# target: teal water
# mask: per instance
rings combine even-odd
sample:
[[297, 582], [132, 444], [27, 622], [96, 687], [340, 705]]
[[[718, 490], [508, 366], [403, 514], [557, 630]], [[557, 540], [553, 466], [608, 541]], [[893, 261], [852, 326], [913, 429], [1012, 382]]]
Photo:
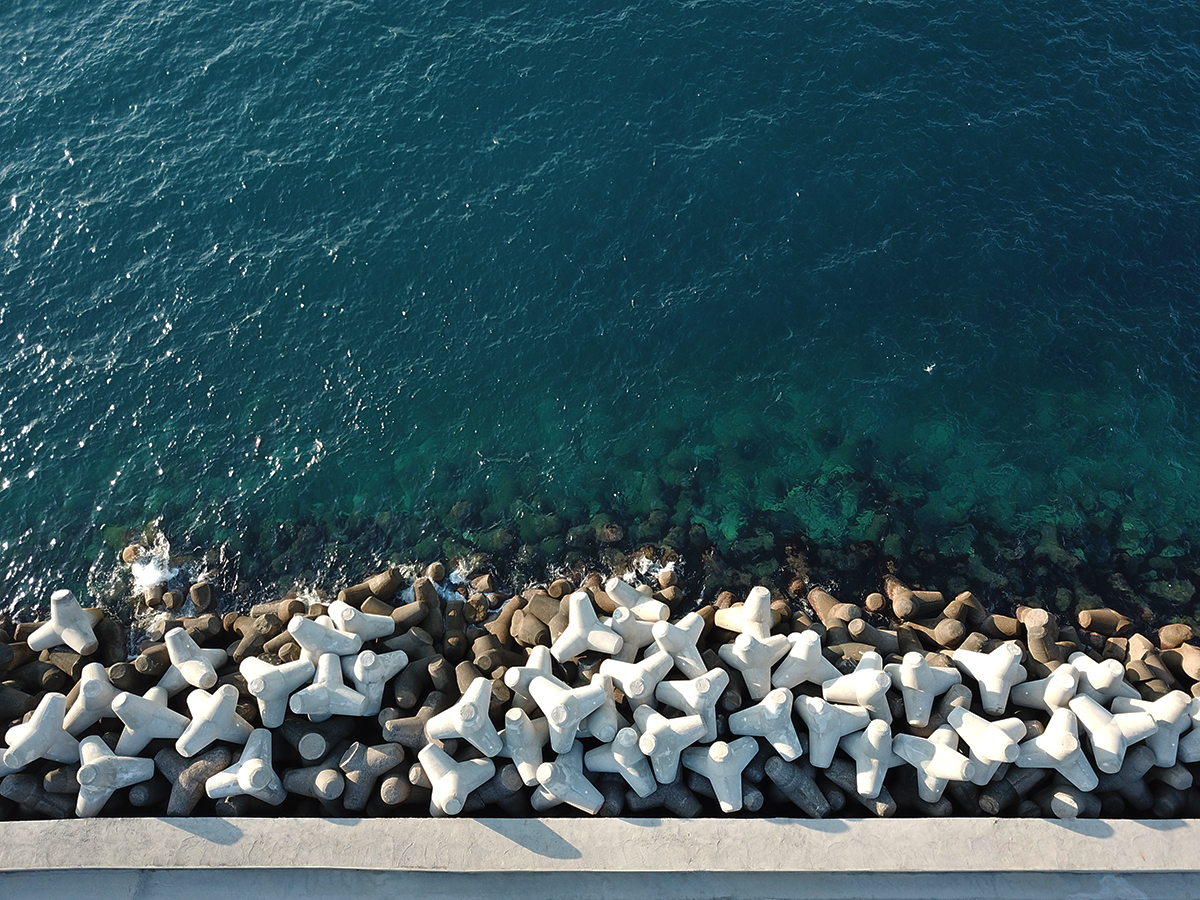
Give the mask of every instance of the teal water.
[[156, 521], [178, 550], [219, 552], [246, 589], [357, 573], [388, 557], [420, 558], [500, 544], [544, 560], [569, 545], [567, 529], [603, 513], [627, 528], [626, 543], [703, 532], [725, 556], [782, 553], [782, 535], [800, 534], [821, 547], [868, 539], [891, 552], [930, 548], [996, 569], [1053, 524], [1077, 556], [1176, 559], [1190, 567], [1200, 508], [1198, 389], [1200, 9], [1177, 3], [1006, 4], [714, 2], [608, 4], [265, 2], [18, 3], [6, 5], [0, 119], [0, 609], [40, 604], [56, 583], [95, 588], [129, 530]]

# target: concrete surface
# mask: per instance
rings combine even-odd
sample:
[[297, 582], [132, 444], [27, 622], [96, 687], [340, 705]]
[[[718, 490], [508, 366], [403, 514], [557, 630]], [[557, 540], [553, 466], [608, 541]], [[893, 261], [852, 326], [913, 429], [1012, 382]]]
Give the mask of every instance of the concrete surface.
[[1200, 821], [953, 819], [835, 820], [726, 819], [685, 820], [560, 818], [547, 819], [140, 819], [0, 822], [0, 897], [227, 898], [235, 891], [255, 899], [314, 896], [394, 897], [416, 891], [425, 898], [487, 896], [499, 891], [528, 900], [541, 897], [669, 898], [714, 897], [1143, 897], [1200, 897]]

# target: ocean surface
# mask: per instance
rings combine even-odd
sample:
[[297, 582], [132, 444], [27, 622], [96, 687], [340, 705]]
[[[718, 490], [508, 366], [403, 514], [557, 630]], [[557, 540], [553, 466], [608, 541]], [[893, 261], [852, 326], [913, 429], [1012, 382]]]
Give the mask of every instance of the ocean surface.
[[241, 590], [356, 576], [382, 562], [484, 548], [544, 559], [581, 542], [571, 527], [620, 524], [626, 546], [673, 531], [727, 556], [780, 553], [783, 534], [833, 548], [858, 541], [980, 560], [989, 571], [1052, 529], [1076, 558], [1192, 559], [1200, 508], [1200, 6], [1175, 2], [671, 2], [203, 2], [11, 0], [4, 5], [0, 84], [0, 611], [36, 607], [61, 583], [96, 597], [111, 587], [123, 543], [149, 526], [196, 566], [233, 566]]

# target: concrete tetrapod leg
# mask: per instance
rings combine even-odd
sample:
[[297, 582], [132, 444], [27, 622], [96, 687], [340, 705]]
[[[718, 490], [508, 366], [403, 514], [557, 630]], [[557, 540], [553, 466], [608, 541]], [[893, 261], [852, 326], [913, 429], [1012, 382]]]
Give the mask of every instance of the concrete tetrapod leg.
[[155, 761], [145, 758], [119, 756], [112, 752], [99, 736], [83, 738], [79, 746], [80, 767], [76, 774], [79, 790], [75, 814], [81, 818], [97, 816], [116, 790], [149, 780], [155, 773]]
[[755, 701], [763, 699], [771, 688], [771, 667], [790, 652], [792, 645], [785, 635], [768, 635], [764, 640], [743, 632], [731, 643], [721, 645], [718, 649], [719, 658], [740, 673], [745, 681], [750, 698]]
[[547, 646], [538, 645], [530, 648], [526, 665], [510, 667], [506, 670], [504, 678], [505, 684], [514, 694], [513, 703], [529, 713], [538, 709], [538, 705], [530, 693], [530, 684], [534, 678], [540, 676], [563, 689], [568, 689], [567, 685], [552, 674], [553, 659]]
[[386, 741], [398, 743], [410, 749], [419, 750], [427, 741], [424, 727], [431, 717], [451, 706], [453, 702], [449, 696], [435, 690], [427, 695], [421, 707], [414, 715], [389, 719], [382, 723], [382, 736]]
[[1069, 709], [1058, 709], [1051, 716], [1050, 722], [1042, 734], [1020, 744], [1016, 765], [1023, 768], [1052, 768], [1082, 791], [1094, 791], [1098, 784], [1097, 776], [1087, 759], [1079, 742], [1077, 719]]
[[622, 638], [613, 631], [600, 623], [589, 594], [585, 591], [577, 591], [568, 596], [569, 623], [551, 647], [551, 654], [560, 661], [572, 659], [589, 650], [611, 655], [619, 651], [622, 645]]
[[195, 641], [183, 628], [175, 628], [166, 633], [164, 640], [172, 665], [190, 686], [207, 690], [211, 688], [217, 683], [218, 677], [214, 666]]
[[677, 623], [662, 621], [655, 623], [652, 628], [654, 641], [660, 650], [669, 653], [674, 661], [675, 667], [689, 679], [703, 675], [707, 670], [697, 646], [705, 625], [704, 619], [694, 611], [682, 617]]
[[339, 768], [345, 773], [346, 787], [343, 797], [343, 804], [348, 811], [359, 811], [364, 810], [378, 780], [382, 775], [403, 763], [405, 754], [399, 745], [392, 743], [370, 746], [357, 742], [348, 749], [339, 762]]
[[657, 623], [639, 619], [628, 607], [618, 607], [613, 611], [612, 616], [600, 619], [601, 624], [609, 628], [623, 640], [620, 650], [611, 655], [612, 659], [625, 662], [634, 662], [642, 649], [655, 643], [654, 628]]
[[642, 797], [632, 790], [627, 791], [624, 796], [626, 810], [631, 813], [642, 813], [663, 808], [678, 818], [693, 818], [702, 811], [702, 803], [691, 790], [686, 787], [681, 769], [674, 780], [667, 784], [661, 784], [649, 795]]
[[364, 715], [377, 715], [381, 709], [386, 683], [400, 673], [409, 663], [408, 655], [402, 649], [378, 654], [370, 650], [363, 650], [353, 657], [341, 657], [341, 663], [344, 677], [350, 679], [355, 690], [367, 698], [367, 706]]
[[42, 817], [53, 819], [62, 819], [69, 818], [74, 810], [76, 799], [72, 794], [56, 794], [45, 790], [41, 778], [31, 773], [14, 773], [0, 779], [0, 796], [20, 805], [22, 809]]
[[699, 715], [703, 721], [706, 731], [700, 742], [710, 742], [718, 738], [717, 705], [730, 682], [729, 673], [722, 668], [714, 668], [686, 681], [660, 681], [655, 689], [655, 699], [688, 715]]
[[297, 768], [284, 771], [281, 777], [283, 786], [288, 793], [310, 798], [327, 803], [335, 800], [342, 796], [346, 783], [344, 775], [338, 766], [338, 758], [328, 758], [322, 762], [312, 766]]
[[583, 771], [584, 752], [581, 745], [576, 744], [569, 752], [559, 754], [554, 762], [546, 762], [539, 766], [537, 774], [539, 786], [530, 797], [534, 810], [541, 811], [563, 803], [594, 815], [599, 811], [604, 801], [603, 795], [588, 780]]
[[1161, 768], [1169, 768], [1175, 764], [1180, 736], [1191, 726], [1189, 711], [1192, 698], [1176, 689], [1153, 701], [1121, 697], [1114, 699], [1110, 708], [1115, 713], [1142, 711], [1151, 714], [1158, 726], [1157, 731], [1146, 738], [1146, 744], [1156, 753], [1156, 765]]
[[441, 741], [454, 738], [464, 738], [488, 758], [503, 752], [504, 742], [488, 716], [492, 688], [491, 680], [481, 676], [474, 679], [457, 703], [432, 717], [426, 723], [425, 731], [427, 739]]
[[357, 654], [361, 650], [363, 641], [359, 636], [338, 631], [329, 616], [322, 616], [315, 620], [297, 616], [288, 621], [287, 629], [302, 649], [301, 658], [306, 659], [316, 665], [320, 655], [331, 653], [340, 656], [349, 656]]
[[[849, 798], [856, 800], [875, 817], [885, 818], [894, 816], [897, 810], [897, 805], [890, 793], [882, 784], [882, 777], [886, 772], [881, 772], [879, 776], [879, 788], [875, 790], [874, 775], [869, 781], [862, 778], [862, 770], [847, 760], [836, 757], [823, 772], [825, 777], [844, 791]], [[888, 734], [887, 744], [892, 760], [898, 763], [899, 759], [890, 753], [890, 727], [878, 719], [873, 721], [863, 732], [847, 737], [842, 740], [868, 740], [873, 732], [880, 728]], [[876, 792], [866, 795], [859, 789], [864, 786]]]
[[503, 754], [511, 759], [519, 772], [525, 785], [530, 786], [537, 784], [536, 771], [543, 761], [542, 748], [548, 743], [550, 731], [547, 720], [540, 717], [536, 720], [531, 720], [526, 712], [519, 709], [511, 709], [505, 713], [505, 727], [501, 735], [504, 745]]
[[823, 655], [820, 636], [815, 630], [788, 634], [790, 646], [788, 653], [775, 670], [771, 678], [772, 685], [777, 688], [792, 688], [804, 683], [820, 685], [832, 679], [838, 678], [842, 673]]
[[628, 608], [638, 618], [644, 621], [655, 622], [669, 619], [670, 609], [666, 604], [646, 596], [618, 577], [611, 577], [604, 583], [605, 594], [619, 607]]
[[1128, 747], [1151, 736], [1158, 731], [1158, 723], [1150, 713], [1142, 711], [1112, 713], [1088, 695], [1080, 695], [1070, 700], [1068, 707], [1074, 714], [1090, 740], [1093, 758], [1100, 772], [1113, 774], [1121, 770]]
[[832, 704], [820, 698], [801, 695], [795, 699], [794, 708], [809, 730], [809, 751], [811, 765], [817, 768], [824, 768], [828, 766], [842, 737], [865, 728], [871, 720], [869, 712], [863, 708]]
[[580, 736], [591, 736], [604, 743], [610, 743], [620, 729], [630, 724], [620, 713], [617, 707], [615, 686], [609, 676], [597, 673], [592, 680], [603, 685], [605, 692], [605, 700], [597, 709], [587, 715], [581, 723], [579, 730]]
[[197, 755], [194, 759], [185, 758], [171, 748], [164, 749], [155, 755], [154, 762], [159, 771], [168, 779], [172, 786], [167, 808], [167, 816], [184, 817], [189, 816], [205, 793], [205, 786], [208, 779], [232, 764], [232, 755], [226, 747], [215, 747]]
[[177, 752], [183, 757], [192, 757], [217, 740], [244, 745], [254, 729], [237, 713], [238, 695], [236, 687], [227, 684], [219, 687], [212, 694], [200, 689], [193, 690], [187, 697], [187, 704], [193, 718], [175, 744]]
[[742, 773], [758, 752], [758, 745], [753, 737], [745, 736], [731, 742], [718, 741], [707, 747], [695, 747], [685, 750], [680, 759], [685, 767], [706, 777], [711, 783], [723, 813], [731, 813], [741, 809], [743, 800], [742, 783]]
[[928, 724], [935, 699], [961, 681], [961, 676], [957, 670], [931, 667], [921, 653], [913, 651], [904, 655], [901, 663], [887, 665], [884, 670], [889, 674], [893, 686], [899, 688], [904, 703], [906, 719], [909, 725], [924, 726]]
[[587, 751], [583, 762], [592, 773], [618, 773], [639, 797], [651, 795], [657, 786], [649, 759], [642, 752], [639, 746], [639, 734], [633, 727], [626, 727], [618, 731], [613, 741]]
[[640, 735], [639, 748], [650, 760], [656, 780], [661, 784], [667, 784], [676, 780], [681, 753], [688, 747], [699, 740], [707, 730], [700, 716], [685, 716], [669, 719], [643, 705], [634, 711], [635, 722]]
[[1117, 697], [1128, 697], [1132, 699], [1141, 699], [1138, 691], [1125, 681], [1125, 668], [1119, 661], [1112, 659], [1095, 660], [1080, 651], [1069, 656], [1067, 662], [1079, 672], [1077, 692], [1090, 696], [1105, 706]]
[[735, 735], [757, 736], [764, 737], [785, 761], [791, 761], [799, 757], [803, 751], [792, 717], [793, 696], [790, 690], [777, 687], [756, 705], [729, 715], [728, 723], [729, 729]]
[[116, 753], [126, 756], [136, 755], [155, 739], [177, 739], [184, 733], [190, 721], [187, 717], [169, 708], [167, 704], [169, 697], [165, 690], [157, 686], [149, 688], [143, 697], [127, 692], [121, 692], [112, 703], [113, 710], [124, 726], [116, 746]]
[[341, 632], [357, 636], [364, 642], [392, 637], [396, 627], [395, 621], [389, 616], [365, 613], [337, 599], [329, 607], [328, 614], [334, 625]]
[[656, 686], [674, 666], [673, 657], [667, 652], [659, 648], [636, 664], [607, 659], [600, 663], [600, 673], [611, 678], [614, 684], [624, 693], [632, 708], [636, 708], [653, 700]]
[[938, 729], [927, 739], [905, 734], [896, 735], [893, 739], [893, 752], [914, 767], [918, 774], [917, 784], [920, 798], [932, 804], [940, 799], [948, 781], [969, 781], [974, 773], [974, 767], [968, 758], [957, 751], [958, 735], [948, 724]]
[[989, 653], [958, 649], [953, 651], [951, 658], [959, 670], [971, 676], [978, 683], [981, 703], [985, 711], [993, 715], [1002, 715], [1006, 707], [1012, 687], [1026, 680], [1027, 672], [1021, 664], [1022, 650], [1016, 642], [1007, 641]]
[[892, 720], [887, 694], [892, 682], [890, 676], [882, 671], [882, 659], [876, 652], [864, 653], [854, 671], [823, 683], [822, 692], [823, 698], [831, 703], [856, 705], [866, 709], [873, 718], [881, 719], [890, 724]]
[[550, 729], [550, 744], [555, 753], [565, 753], [573, 746], [579, 726], [585, 717], [602, 705], [606, 699], [605, 685], [598, 680], [576, 688], [567, 688], [560, 682], [538, 675], [529, 682], [529, 692], [544, 714]]
[[1070, 663], [1064, 663], [1057, 668], [1048, 676], [1038, 680], [1025, 682], [1014, 686], [1010, 694], [1011, 701], [1016, 705], [1028, 708], [1039, 709], [1050, 713], [1059, 708], [1066, 708], [1072, 698], [1076, 695], [1081, 677], [1078, 669]]
[[1177, 749], [1177, 758], [1178, 762], [1190, 764], [1191, 763], [1200, 762], [1200, 696], [1192, 699], [1189, 705], [1187, 714], [1191, 721], [1190, 729], [1180, 737]]
[[112, 703], [120, 692], [117, 688], [113, 686], [107, 671], [101, 663], [93, 662], [83, 667], [79, 684], [78, 695], [64, 718], [64, 727], [71, 735], [76, 737], [102, 718], [113, 717]]
[[267, 728], [278, 728], [283, 722], [287, 711], [290, 694], [309, 683], [315, 674], [316, 668], [311, 662], [301, 659], [275, 666], [256, 657], [247, 657], [240, 662], [239, 671], [246, 680], [249, 692], [257, 701], [262, 725]]
[[441, 815], [456, 816], [462, 811], [469, 794], [489, 780], [495, 773], [495, 764], [489, 759], [474, 759], [457, 762], [436, 745], [429, 744], [418, 752], [418, 759], [432, 787], [430, 815]]
[[312, 722], [321, 722], [335, 715], [363, 716], [368, 706], [368, 698], [344, 683], [339, 657], [332, 653], [324, 653], [317, 657], [317, 672], [312, 684], [292, 695], [289, 701], [289, 707], [296, 715], [307, 715]]
[[879, 719], [872, 719], [864, 730], [841, 736], [839, 746], [855, 762], [855, 781], [853, 787], [856, 794], [864, 799], [871, 800], [879, 797], [887, 771], [897, 760], [892, 749], [892, 733], [889, 724]]
[[970, 751], [968, 756], [974, 767], [974, 773], [970, 780], [978, 786], [986, 785], [1001, 765], [1014, 762], [1019, 752], [1019, 743], [1026, 738], [1026, 725], [1020, 718], [1010, 718], [994, 722], [972, 713], [964, 707], [955, 707], [947, 717], [947, 723], [967, 745]]
[[247, 795], [273, 806], [279, 806], [288, 795], [273, 767], [271, 732], [267, 729], [255, 729], [246, 741], [243, 751], [238, 762], [206, 779], [205, 790], [210, 799], [219, 799], [242, 795]]
[[78, 762], [78, 741], [65, 730], [66, 698], [62, 693], [52, 692], [45, 695], [27, 722], [10, 727], [5, 734], [5, 741], [8, 747], [0, 758], [0, 764], [11, 773], [20, 771], [36, 760], [45, 759], [57, 762]]
[[39, 652], [64, 644], [80, 655], [86, 656], [95, 652], [99, 646], [90, 618], [71, 591], [60, 589], [52, 593], [50, 601], [51, 607], [50, 619], [31, 634], [25, 641], [31, 650]]

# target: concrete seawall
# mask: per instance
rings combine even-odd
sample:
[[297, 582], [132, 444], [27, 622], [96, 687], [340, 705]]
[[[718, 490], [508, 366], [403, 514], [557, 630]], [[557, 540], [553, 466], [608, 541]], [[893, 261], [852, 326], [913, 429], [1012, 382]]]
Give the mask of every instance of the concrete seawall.
[[292, 819], [148, 818], [0, 823], [0, 895], [7, 900], [23, 897], [248, 897], [323, 896], [392, 897], [416, 891], [424, 898], [510, 896], [537, 897], [956, 897], [1200, 897], [1200, 822], [1193, 820], [1117, 820], [917, 819], [905, 820], [665, 819]]

